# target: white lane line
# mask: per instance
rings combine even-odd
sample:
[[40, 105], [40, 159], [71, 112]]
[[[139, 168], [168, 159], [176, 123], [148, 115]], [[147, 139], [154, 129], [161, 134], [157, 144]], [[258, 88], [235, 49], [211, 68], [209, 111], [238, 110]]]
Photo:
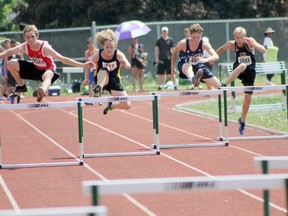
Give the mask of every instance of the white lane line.
[[1, 175], [0, 176], [0, 184], [5, 192], [10, 202], [13, 207], [13, 208], [16, 212], [20, 212], [20, 209], [10, 190], [9, 189]]
[[[12, 111], [11, 112], [40, 134], [47, 139], [54, 145], [76, 160], [78, 160], [78, 157], [68, 150], [62, 146], [50, 137], [40, 130], [35, 126], [27, 120], [20, 115], [22, 114], [18, 114]], [[157, 216], [153, 212], [146, 207], [135, 199], [129, 195], [125, 193], [121, 194], [132, 203], [148, 215], [151, 216]], [[109, 181], [109, 180], [90, 166], [85, 162], [84, 163], [84, 167], [86, 168], [95, 175], [101, 179], [105, 181]], [[7, 193], [6, 191], [6, 193], [14, 209], [20, 211], [20, 209], [14, 199], [11, 193]], [[64, 111], [64, 112], [69, 114], [70, 113], [64, 110], [60, 109], [58, 110]], [[146, 146], [140, 143], [138, 144], [141, 144], [144, 148], [144, 146], [147, 148]], [[134, 141], [132, 139], [128, 139], [132, 142]], [[8, 187], [6, 187], [8, 191], [9, 192], [9, 191]], [[14, 205], [16, 204], [17, 206]], [[10, 198], [11, 196], [11, 200]]]
[[[208, 177], [215, 178], [217, 178], [215, 176], [211, 175], [210, 174], [190, 165], [184, 162], [163, 153], [161, 153], [161, 155], [167, 157], [167, 158], [176, 162], [190, 169], [192, 169]], [[91, 122], [94, 126], [99, 127], [105, 130], [132, 142], [138, 145], [140, 144], [142, 146], [148, 148], [148, 147], [141, 143], [131, 139], [127, 137], [117, 133], [88, 120], [86, 121], [91, 124]], [[133, 200], [132, 204], [133, 203], [138, 207], [143, 210], [146, 210], [145, 213], [152, 216], [156, 215], [148, 209], [129, 195], [127, 194], [123, 194], [129, 201]], [[110, 181], [87, 164], [84, 163], [86, 168], [103, 180]], [[242, 193], [254, 199], [259, 201], [263, 201], [263, 199], [247, 192], [248, 191], [238, 190]], [[45, 135], [42, 131], [38, 130], [34, 125], [27, 121], [17, 114], [16, 115], [18, 116], [34, 128], [35, 130], [49, 138], [49, 140], [52, 140], [49, 136]], [[277, 205], [270, 202], [270, 206], [284, 212], [287, 210]], [[65, 152], [69, 154], [72, 157], [77, 158], [76, 156], [67, 150], [55, 141], [53, 139], [53, 141], [58, 144], [56, 146], [61, 146], [60, 150], [61, 149], [65, 149]], [[74, 116], [77, 117], [77, 115], [62, 109], [59, 109], [64, 112]], [[124, 112], [127, 114], [130, 114], [138, 118], [145, 119], [143, 117], [132, 114], [128, 112]], [[185, 133], [191, 134], [192, 133], [185, 131], [187, 132]], [[166, 125], [170, 128], [172, 126]], [[254, 153], [258, 156], [260, 154]], [[210, 139], [206, 137], [206, 139], [210, 140]], [[186, 132], [182, 130], [181, 130], [182, 132]], [[149, 121], [151, 121], [150, 118]]]
[[[160, 156], [162, 156], [166, 157], [171, 160], [188, 168], [198, 172], [208, 177], [213, 178], [217, 178], [209, 173], [190, 165], [171, 156], [162, 152], [161, 152]], [[122, 138], [130, 141], [138, 145], [142, 145], [140, 146], [145, 145], [140, 143], [122, 135], [117, 133], [114, 131], [108, 129], [88, 120], [83, 118], [83, 120], [89, 123], [106, 131], [114, 134]], [[168, 125], [160, 123], [162, 124], [160, 125], [170, 128], [174, 130], [177, 130], [184, 133], [202, 138], [208, 140], [213, 140], [207, 137], [204, 137], [187, 131]], [[244, 190], [238, 190], [238, 191], [251, 198], [261, 202], [264, 202], [262, 198], [256, 196]], [[140, 119], [152, 122], [152, 120], [132, 113], [127, 111], [121, 111], [124, 113]], [[230, 145], [226, 147], [231, 147], [239, 150], [247, 152], [251, 154], [259, 156], [264, 156], [262, 155], [254, 152], [235, 146]], [[271, 202], [270, 201], [270, 206], [283, 212], [287, 213], [286, 209]], [[76, 117], [77, 117], [77, 115], [73, 113], [73, 110], [70, 114]], [[68, 111], [62, 110], [66, 113]]]

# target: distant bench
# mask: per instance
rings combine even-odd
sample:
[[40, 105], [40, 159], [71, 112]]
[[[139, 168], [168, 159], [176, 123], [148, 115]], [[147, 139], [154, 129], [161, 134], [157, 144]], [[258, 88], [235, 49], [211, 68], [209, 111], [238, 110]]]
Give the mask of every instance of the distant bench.
[[[261, 75], [268, 74], [281, 74], [281, 84], [284, 85], [286, 81], [285, 82], [287, 70], [284, 61], [279, 61], [277, 62], [260, 62], [256, 63], [256, 69], [255, 67], [256, 73], [257, 74]], [[219, 63], [218, 65], [219, 69], [219, 73], [220, 79], [221, 80], [222, 71], [225, 70], [229, 73], [227, 74], [231, 74], [233, 70], [233, 63]], [[233, 83], [232, 81], [231, 86], [234, 86], [234, 82]]]
[[65, 74], [67, 74], [66, 80], [67, 84], [67, 90], [71, 89], [71, 74], [77, 74], [82, 73], [84, 76], [84, 68], [76, 67], [63, 67], [61, 68], [57, 68], [57, 72]]

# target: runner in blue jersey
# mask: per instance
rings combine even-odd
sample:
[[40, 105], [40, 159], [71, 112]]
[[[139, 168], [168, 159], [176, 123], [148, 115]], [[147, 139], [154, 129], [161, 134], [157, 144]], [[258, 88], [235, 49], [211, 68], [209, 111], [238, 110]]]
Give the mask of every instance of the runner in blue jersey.
[[[219, 55], [225, 51], [229, 49], [235, 52], [236, 59], [233, 65], [233, 71], [231, 75], [233, 75], [233, 79], [237, 77], [241, 80], [244, 86], [253, 86], [255, 80], [256, 74], [255, 67], [256, 63], [254, 53], [255, 49], [261, 53], [265, 53], [265, 47], [257, 42], [254, 38], [246, 36], [246, 29], [242, 27], [236, 27], [233, 33], [235, 40], [228, 41], [227, 43], [222, 46], [216, 51]], [[245, 124], [246, 120], [246, 117], [248, 113], [252, 97], [253, 91], [245, 91], [244, 98], [244, 102], [242, 108], [242, 116], [238, 119], [239, 127], [239, 132], [242, 136], [244, 133]]]
[[[94, 79], [96, 86], [94, 89], [95, 96], [99, 97], [103, 89], [109, 91], [112, 96], [127, 96], [127, 94], [123, 87], [121, 83], [121, 79], [120, 72], [122, 66], [129, 70], [131, 66], [124, 53], [116, 49], [118, 41], [117, 41], [113, 31], [111, 29], [107, 29], [97, 33], [96, 38], [97, 42], [103, 46], [103, 48], [99, 50], [91, 57], [91, 61], [95, 62], [96, 68], [94, 75]], [[130, 101], [120, 101], [116, 102], [109, 102], [102, 113], [105, 115], [110, 111], [116, 109], [130, 109], [131, 105]], [[89, 71], [85, 73], [85, 80], [83, 81], [83, 85], [87, 85], [89, 81]]]
[[[217, 88], [221, 88], [221, 82], [216, 78], [204, 63], [217, 61], [219, 58], [217, 54], [210, 44], [210, 43], [206, 42], [202, 40], [203, 28], [198, 24], [194, 24], [189, 27], [190, 37], [180, 40], [172, 52], [171, 69], [175, 75], [176, 73], [175, 62], [179, 52], [179, 61], [177, 66], [179, 73], [179, 77], [185, 79], [190, 79], [195, 88], [199, 86], [200, 82], [206, 82], [209, 86]], [[203, 57], [203, 51], [205, 50], [211, 55], [208, 57]]]

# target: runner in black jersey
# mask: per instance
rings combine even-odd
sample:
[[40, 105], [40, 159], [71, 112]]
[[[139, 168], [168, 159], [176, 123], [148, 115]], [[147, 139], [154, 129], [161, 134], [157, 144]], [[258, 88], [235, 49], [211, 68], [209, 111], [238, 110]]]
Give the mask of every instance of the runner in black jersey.
[[[94, 81], [96, 85], [94, 89], [95, 96], [99, 97], [103, 89], [109, 91], [112, 96], [127, 96], [127, 94], [123, 87], [121, 83], [121, 78], [120, 74], [121, 66], [125, 67], [126, 69], [130, 69], [131, 65], [127, 59], [124, 53], [116, 49], [118, 41], [117, 41], [113, 31], [111, 29], [107, 29], [97, 33], [96, 38], [97, 42], [103, 46], [103, 49], [98, 50], [90, 59], [96, 64], [96, 69], [94, 75]], [[130, 109], [131, 105], [130, 101], [120, 101], [118, 102], [109, 102], [103, 113], [105, 115], [110, 111], [114, 109]], [[89, 75], [88, 71], [85, 75], [85, 80], [83, 81], [83, 85], [87, 85], [89, 80]]]
[[[235, 52], [236, 59], [233, 66], [233, 70], [232, 74], [231, 81], [237, 77], [241, 80], [244, 86], [253, 86], [255, 79], [256, 75], [255, 68], [255, 63], [256, 65], [254, 54], [255, 49], [261, 53], [265, 53], [265, 47], [257, 42], [254, 38], [250, 37], [246, 37], [246, 32], [245, 28], [241, 27], [237, 27], [233, 33], [235, 40], [228, 41], [227, 43], [222, 46], [216, 51], [219, 55], [225, 51], [229, 49]], [[242, 136], [244, 134], [244, 130], [246, 119], [247, 114], [249, 109], [252, 97], [253, 91], [246, 91], [244, 95], [244, 102], [242, 108], [242, 116], [238, 120], [240, 126], [239, 128], [239, 132]]]

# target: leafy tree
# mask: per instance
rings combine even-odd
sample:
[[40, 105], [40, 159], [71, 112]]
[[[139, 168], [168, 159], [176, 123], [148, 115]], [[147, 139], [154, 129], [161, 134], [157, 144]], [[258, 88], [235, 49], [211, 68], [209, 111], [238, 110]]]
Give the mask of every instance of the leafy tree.
[[204, 19], [224, 19], [247, 18], [272, 17], [283, 17], [288, 15], [288, 0], [261, 1], [257, 0], [237, 0], [239, 1], [224, 0], [220, 1], [216, 0], [161, 0], [99, 0], [45, 0], [21, 0], [22, 3], [14, 7], [12, 3], [20, 2], [16, 0], [0, 0], [0, 7], [2, 8], [1, 19], [9, 22], [6, 16], [8, 11], [12, 8], [18, 14], [14, 22], [16, 24], [24, 24], [28, 23], [37, 25], [40, 29], [51, 28], [62, 28], [88, 26], [91, 25], [91, 21], [96, 21], [98, 25], [116, 24], [128, 20], [138, 19], [145, 22], [154, 21]]
[[19, 5], [23, 5], [24, 6], [26, 4], [24, 0], [0, 0], [0, 30], [3, 31], [15, 30], [16, 26], [12, 24], [11, 20], [17, 15], [15, 12], [16, 10], [17, 12], [17, 8]]

